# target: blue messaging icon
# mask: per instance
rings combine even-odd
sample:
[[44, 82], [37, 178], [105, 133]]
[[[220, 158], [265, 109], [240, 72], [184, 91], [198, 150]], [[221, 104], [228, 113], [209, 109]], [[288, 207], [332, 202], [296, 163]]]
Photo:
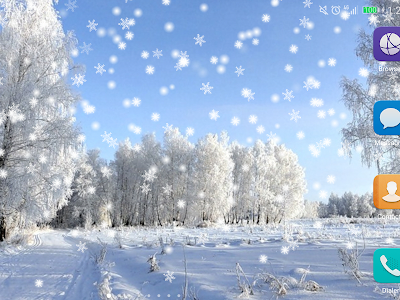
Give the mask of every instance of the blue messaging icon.
[[375, 103], [373, 110], [373, 125], [375, 133], [379, 135], [400, 135], [400, 101], [379, 101]]

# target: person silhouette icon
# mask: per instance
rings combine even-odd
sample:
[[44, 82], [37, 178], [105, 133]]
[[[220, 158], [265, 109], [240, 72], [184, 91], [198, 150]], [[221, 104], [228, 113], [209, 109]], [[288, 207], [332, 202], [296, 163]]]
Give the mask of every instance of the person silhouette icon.
[[396, 195], [397, 187], [397, 183], [393, 181], [391, 181], [387, 183], [387, 190], [389, 194], [381, 198], [384, 200], [384, 201], [394, 203], [392, 202], [397, 202], [400, 200], [400, 196]]

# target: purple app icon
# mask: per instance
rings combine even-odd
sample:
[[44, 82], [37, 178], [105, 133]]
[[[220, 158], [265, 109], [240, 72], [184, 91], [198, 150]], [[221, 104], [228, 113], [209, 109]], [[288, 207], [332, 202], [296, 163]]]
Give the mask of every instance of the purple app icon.
[[373, 36], [373, 54], [376, 60], [381, 61], [400, 61], [400, 27], [379, 27], [375, 29]]

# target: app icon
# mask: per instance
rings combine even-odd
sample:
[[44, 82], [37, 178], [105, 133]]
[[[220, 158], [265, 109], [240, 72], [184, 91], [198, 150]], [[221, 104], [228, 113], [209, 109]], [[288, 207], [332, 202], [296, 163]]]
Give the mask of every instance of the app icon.
[[373, 36], [373, 54], [376, 60], [381, 61], [400, 61], [400, 27], [379, 27], [375, 29]]
[[375, 103], [373, 110], [373, 125], [375, 133], [379, 135], [400, 135], [400, 101], [379, 101]]
[[397, 175], [389, 174], [382, 174], [384, 175], [379, 175], [375, 177], [373, 185], [373, 198], [375, 207], [382, 209], [400, 209], [400, 175], [396, 174]]
[[382, 248], [378, 249], [374, 252], [373, 261], [373, 275], [376, 282], [383, 283], [400, 283], [400, 249], [396, 248]]

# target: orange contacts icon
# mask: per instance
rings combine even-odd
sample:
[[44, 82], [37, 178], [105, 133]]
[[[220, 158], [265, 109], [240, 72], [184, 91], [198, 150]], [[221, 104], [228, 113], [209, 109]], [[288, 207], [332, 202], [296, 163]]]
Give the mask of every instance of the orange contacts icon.
[[376, 208], [383, 209], [400, 209], [400, 175], [385, 174], [379, 175], [374, 178], [373, 189], [373, 196], [374, 204]]

